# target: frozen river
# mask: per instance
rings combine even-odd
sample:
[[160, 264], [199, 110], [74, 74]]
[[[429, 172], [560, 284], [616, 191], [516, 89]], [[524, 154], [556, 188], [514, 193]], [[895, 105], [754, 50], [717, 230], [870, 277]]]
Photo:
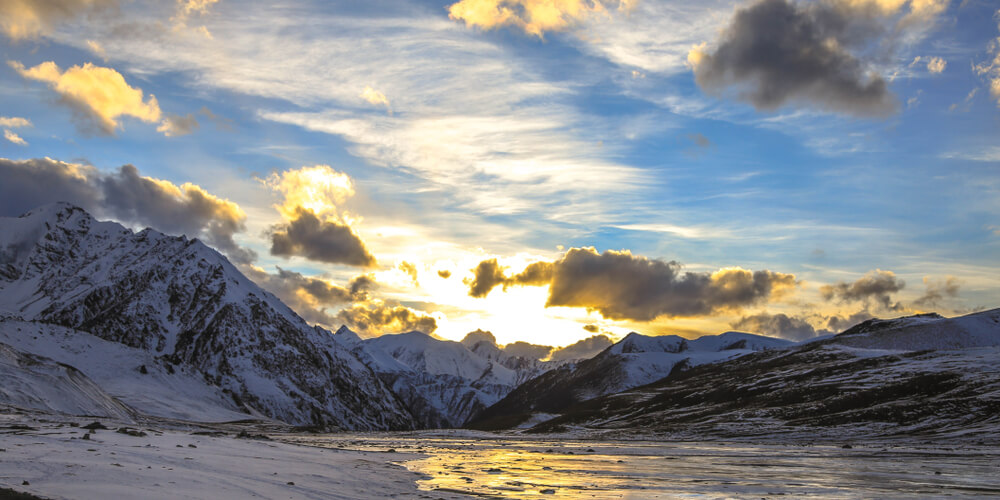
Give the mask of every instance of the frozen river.
[[913, 445], [855, 445], [850, 448], [828, 445], [764, 445], [737, 443], [676, 443], [617, 441], [557, 441], [438, 435], [341, 435], [295, 439], [326, 447], [372, 451], [393, 450], [401, 455], [400, 464], [424, 477], [418, 483], [421, 490], [510, 498], [720, 498], [732, 497], [901, 498], [955, 496], [1000, 496], [1000, 451], [992, 447], [949, 447]]

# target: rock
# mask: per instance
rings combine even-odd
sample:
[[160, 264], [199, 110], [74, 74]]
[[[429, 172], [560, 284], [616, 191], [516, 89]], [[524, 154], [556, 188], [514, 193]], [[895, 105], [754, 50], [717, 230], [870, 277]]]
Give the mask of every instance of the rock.
[[103, 430], [107, 430], [108, 428], [99, 422], [95, 421], [85, 426], [82, 426], [83, 429], [92, 430], [96, 430], [100, 429]]

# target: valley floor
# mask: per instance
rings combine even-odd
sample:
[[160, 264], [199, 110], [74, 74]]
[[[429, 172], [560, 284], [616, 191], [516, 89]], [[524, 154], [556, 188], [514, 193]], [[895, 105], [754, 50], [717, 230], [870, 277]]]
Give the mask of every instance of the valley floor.
[[15, 412], [0, 415], [0, 498], [7, 498], [12, 490], [50, 499], [164, 498], [183, 499], [266, 498], [270, 499], [479, 498], [768, 498], [778, 496], [801, 498], [916, 498], [1000, 496], [1000, 447], [990, 444], [927, 443], [919, 439], [865, 440], [813, 443], [801, 440], [782, 440], [674, 442], [584, 438], [572, 435], [529, 436], [457, 430], [387, 433], [302, 434], [251, 424], [188, 426], [176, 423], [120, 424], [101, 418], [106, 427], [91, 434], [84, 428], [92, 419]]
[[419, 492], [415, 481], [423, 477], [395, 463], [420, 456], [382, 451], [355, 451], [333, 450], [262, 439], [239, 439], [232, 436], [194, 434], [189, 430], [158, 430], [145, 426], [129, 428], [147, 434], [142, 436], [116, 432], [119, 425], [100, 419], [109, 429], [96, 431], [87, 439], [82, 439], [89, 431], [69, 424], [86, 425], [93, 420], [61, 417], [27, 418], [23, 415], [0, 415], [0, 498], [10, 494], [10, 490], [27, 493], [48, 499], [103, 500], [112, 498], [173, 499], [219, 499], [252, 498], [283, 499], [440, 498], [467, 498], [445, 492]]

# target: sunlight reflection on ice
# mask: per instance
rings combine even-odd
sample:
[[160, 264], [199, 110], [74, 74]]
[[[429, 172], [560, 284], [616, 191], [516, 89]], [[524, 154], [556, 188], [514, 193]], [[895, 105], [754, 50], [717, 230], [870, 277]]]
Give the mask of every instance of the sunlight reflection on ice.
[[995, 448], [964, 448], [943, 450], [939, 447], [876, 445], [846, 449], [835, 446], [757, 445], [738, 443], [666, 443], [611, 441], [565, 441], [455, 437], [428, 434], [386, 435], [337, 435], [296, 439], [314, 445], [372, 451], [394, 450], [422, 455], [401, 455], [400, 464], [424, 476], [419, 482], [420, 489], [449, 491], [506, 498], [704, 498], [792, 496], [833, 498], [1000, 495], [1000, 480], [994, 475], [1000, 465], [1000, 455]]

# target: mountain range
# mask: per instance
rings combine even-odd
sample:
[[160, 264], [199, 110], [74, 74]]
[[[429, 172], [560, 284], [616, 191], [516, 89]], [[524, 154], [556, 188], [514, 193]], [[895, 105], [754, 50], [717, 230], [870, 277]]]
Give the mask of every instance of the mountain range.
[[489, 332], [473, 331], [460, 342], [442, 340], [417, 331], [365, 339], [344, 326], [334, 333], [311, 324], [245, 276], [222, 255], [195, 239], [163, 234], [151, 229], [134, 232], [116, 223], [97, 221], [79, 207], [57, 202], [13, 218], [0, 218], [0, 399], [0, 406], [23, 410], [139, 420], [150, 418], [202, 422], [253, 420], [331, 430], [401, 430], [466, 426], [477, 429], [525, 429], [528, 433], [577, 431], [678, 436], [818, 435], [841, 432], [874, 434], [951, 432], [976, 434], [993, 431], [1000, 422], [1000, 309], [949, 319], [933, 314], [863, 322], [838, 335], [798, 343], [735, 331], [696, 339], [631, 333], [615, 344], [600, 336], [560, 350], [521, 342], [500, 346]]

